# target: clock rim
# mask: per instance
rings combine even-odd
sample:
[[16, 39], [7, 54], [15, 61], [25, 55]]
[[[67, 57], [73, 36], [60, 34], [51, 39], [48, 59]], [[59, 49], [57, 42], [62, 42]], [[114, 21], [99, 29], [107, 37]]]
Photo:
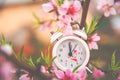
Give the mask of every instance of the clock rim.
[[[53, 48], [52, 53], [52, 57], [56, 57], [57, 59], [56, 55], [57, 56], [56, 54], [58, 46], [59, 46], [59, 44], [68, 39], [73, 39], [74, 41], [74, 39], [82, 43], [86, 51], [86, 58], [83, 63], [77, 70], [81, 69], [86, 67], [86, 66], [89, 61], [90, 55], [90, 51], [88, 47], [88, 46], [84, 40], [78, 37], [74, 36], [67, 36], [62, 38], [57, 42], [56, 43]], [[64, 71], [68, 70], [66, 69], [68, 68], [63, 67], [58, 61], [59, 60], [55, 59], [54, 62], [58, 68]], [[75, 68], [71, 69], [72, 70]]]

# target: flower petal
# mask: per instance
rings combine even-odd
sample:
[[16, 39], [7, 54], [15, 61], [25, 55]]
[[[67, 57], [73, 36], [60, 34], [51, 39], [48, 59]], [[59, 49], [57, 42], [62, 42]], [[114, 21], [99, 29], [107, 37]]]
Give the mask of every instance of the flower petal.
[[62, 8], [62, 7], [58, 9], [59, 14], [62, 15], [66, 15], [68, 10], [67, 8]]
[[73, 35], [73, 31], [71, 26], [68, 26], [64, 29], [63, 34], [64, 32], [63, 36]]
[[56, 70], [54, 71], [56, 76], [58, 77], [56, 78], [63, 79], [64, 77], [64, 72], [59, 70]]
[[80, 17], [79, 13], [74, 13], [74, 15], [72, 15], [73, 20], [78, 20]]
[[96, 68], [94, 68], [93, 75], [94, 78], [97, 79], [103, 76], [104, 76], [104, 72], [103, 72], [100, 70]]
[[110, 16], [110, 12], [109, 11], [105, 11], [104, 14], [105, 17], [109, 17]]
[[98, 49], [98, 46], [96, 42], [89, 42], [88, 47], [89, 45], [90, 50], [93, 49]]
[[48, 12], [54, 9], [54, 8], [51, 2], [47, 2], [49, 3], [42, 4], [42, 7], [45, 12]]
[[96, 35], [98, 34], [96, 32], [93, 36], [92, 34], [92, 37], [91, 37], [93, 41], [99, 41], [100, 40], [100, 36]]
[[45, 67], [43, 66], [41, 66], [40, 71], [43, 73], [47, 72], [46, 71]]
[[81, 9], [81, 5], [80, 1], [76, 0], [75, 0], [73, 4], [73, 6], [77, 12], [78, 11]]
[[30, 80], [30, 77], [27, 76], [30, 74], [26, 74], [22, 75], [19, 79], [20, 80]]
[[6, 45], [2, 45], [0, 48], [2, 50], [8, 55], [12, 55], [12, 47], [8, 44], [4, 44]]
[[117, 14], [115, 9], [113, 7], [109, 9], [111, 10], [110, 11], [111, 15], [116, 15]]
[[69, 70], [66, 70], [65, 75], [68, 77], [70, 77], [72, 74], [71, 70], [67, 69]]
[[80, 69], [78, 73], [80, 75], [78, 76], [80, 80], [85, 80], [87, 75], [86, 69], [84, 68], [82, 69]]

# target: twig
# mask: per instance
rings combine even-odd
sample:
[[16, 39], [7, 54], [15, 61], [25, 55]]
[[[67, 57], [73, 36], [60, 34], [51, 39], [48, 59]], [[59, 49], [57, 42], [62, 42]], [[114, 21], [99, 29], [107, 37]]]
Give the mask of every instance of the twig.
[[40, 70], [35, 67], [33, 67], [29, 65], [27, 65], [17, 60], [14, 56], [10, 56], [5, 53], [5, 52], [0, 49], [0, 54], [10, 61], [14, 63], [16, 66], [27, 71], [33, 76], [40, 77], [42, 79], [48, 80], [49, 78], [49, 80], [54, 77], [56, 76], [53, 74], [45, 73], [41, 73]]
[[90, 0], [85, 0], [84, 4], [83, 5], [83, 9], [81, 22], [79, 28], [80, 29], [82, 29], [85, 25], [87, 15], [90, 2]]

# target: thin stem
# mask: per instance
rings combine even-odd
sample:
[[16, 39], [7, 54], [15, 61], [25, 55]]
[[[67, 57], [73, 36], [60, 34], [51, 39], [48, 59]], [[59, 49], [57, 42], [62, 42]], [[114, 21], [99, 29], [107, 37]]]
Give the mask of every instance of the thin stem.
[[83, 9], [81, 22], [79, 28], [80, 29], [82, 29], [85, 25], [87, 15], [90, 2], [90, 0], [85, 0], [83, 5]]
[[29, 72], [32, 76], [39, 77], [42, 79], [43, 79], [47, 80], [52, 78], [56, 76], [53, 74], [45, 73], [41, 73], [39, 69], [35, 67], [29, 66], [31, 65], [26, 65], [25, 63], [18, 61], [15, 57], [11, 55], [12, 56], [7, 55], [7, 53], [6, 53], [0, 49], [0, 55], [4, 56], [5, 58], [15, 64], [15, 66], [16, 66]]

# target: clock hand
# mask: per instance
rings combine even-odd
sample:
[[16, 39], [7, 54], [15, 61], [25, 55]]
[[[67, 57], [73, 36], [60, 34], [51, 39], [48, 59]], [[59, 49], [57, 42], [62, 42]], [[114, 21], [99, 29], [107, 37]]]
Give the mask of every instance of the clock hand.
[[74, 51], [78, 44], [76, 44], [73, 49], [72, 52]]
[[71, 57], [72, 60], [76, 62], [77, 62], [77, 58], [75, 57]]
[[71, 49], [72, 45], [71, 47], [71, 42], [68, 43], [69, 48], [69, 52], [68, 55], [71, 56], [72, 56], [72, 50]]

